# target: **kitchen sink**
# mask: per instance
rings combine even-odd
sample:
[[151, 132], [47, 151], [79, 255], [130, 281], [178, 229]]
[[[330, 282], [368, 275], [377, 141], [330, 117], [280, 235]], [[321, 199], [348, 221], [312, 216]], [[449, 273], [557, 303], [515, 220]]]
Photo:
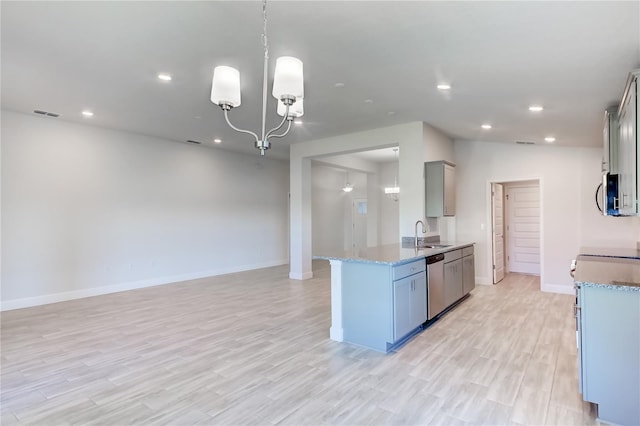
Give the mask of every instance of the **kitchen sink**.
[[422, 245], [419, 247], [424, 248], [446, 248], [451, 246], [452, 245], [436, 244], [425, 244], [427, 245]]

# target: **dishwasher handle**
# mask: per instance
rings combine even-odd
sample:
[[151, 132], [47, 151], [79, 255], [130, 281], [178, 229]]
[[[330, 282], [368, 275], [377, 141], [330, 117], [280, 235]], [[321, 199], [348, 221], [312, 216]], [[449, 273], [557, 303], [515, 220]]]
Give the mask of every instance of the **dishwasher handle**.
[[426, 257], [426, 263], [427, 265], [439, 262], [444, 260], [444, 254], [440, 253], [442, 254], [438, 254]]

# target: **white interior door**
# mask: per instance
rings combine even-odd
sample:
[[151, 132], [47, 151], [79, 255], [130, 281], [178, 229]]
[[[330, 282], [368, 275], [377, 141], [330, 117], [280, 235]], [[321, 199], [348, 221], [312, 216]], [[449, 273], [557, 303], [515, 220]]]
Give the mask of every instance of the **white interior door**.
[[505, 190], [506, 194], [506, 209], [507, 259], [507, 271], [512, 272], [522, 273], [540, 275], [540, 212], [539, 185], [529, 186], [507, 186]]
[[353, 249], [365, 249], [367, 246], [367, 217], [368, 203], [366, 198], [357, 198], [353, 200], [353, 235]]
[[493, 283], [495, 284], [501, 281], [504, 277], [504, 216], [503, 193], [503, 184], [492, 183], [492, 224], [493, 268]]

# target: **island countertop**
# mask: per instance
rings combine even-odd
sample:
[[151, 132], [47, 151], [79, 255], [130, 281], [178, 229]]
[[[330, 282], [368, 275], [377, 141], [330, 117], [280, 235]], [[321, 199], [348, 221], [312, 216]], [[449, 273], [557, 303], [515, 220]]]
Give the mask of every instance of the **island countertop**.
[[459, 249], [473, 245], [472, 242], [461, 243], [457, 242], [445, 242], [432, 243], [445, 246], [447, 247], [429, 248], [422, 248], [408, 247], [399, 243], [383, 245], [361, 249], [350, 250], [339, 253], [333, 253], [317, 255], [313, 257], [314, 259], [337, 260], [345, 262], [371, 263], [378, 264], [386, 264], [394, 266], [407, 263], [425, 258], [437, 254]]
[[577, 265], [575, 273], [575, 282], [580, 285], [592, 287], [605, 287], [616, 290], [640, 292], [640, 259], [621, 257], [598, 257], [591, 255], [580, 255], [577, 259]]
[[585, 256], [602, 257], [626, 258], [631, 259], [640, 259], [640, 250], [631, 248], [614, 248], [592, 247], [582, 247], [579, 252], [579, 255]]

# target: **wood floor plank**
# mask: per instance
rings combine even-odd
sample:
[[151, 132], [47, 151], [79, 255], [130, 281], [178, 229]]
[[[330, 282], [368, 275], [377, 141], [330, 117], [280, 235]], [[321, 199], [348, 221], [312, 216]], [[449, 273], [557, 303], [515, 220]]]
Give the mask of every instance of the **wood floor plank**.
[[326, 261], [315, 261], [313, 278], [306, 281], [289, 280], [287, 267], [269, 268], [1, 313], [0, 384], [2, 424], [103, 424], [295, 424], [597, 424], [593, 410], [578, 395], [572, 296], [541, 293], [537, 276], [509, 275], [497, 286], [478, 286], [464, 302], [393, 353], [385, 354], [330, 340], [330, 270]]

